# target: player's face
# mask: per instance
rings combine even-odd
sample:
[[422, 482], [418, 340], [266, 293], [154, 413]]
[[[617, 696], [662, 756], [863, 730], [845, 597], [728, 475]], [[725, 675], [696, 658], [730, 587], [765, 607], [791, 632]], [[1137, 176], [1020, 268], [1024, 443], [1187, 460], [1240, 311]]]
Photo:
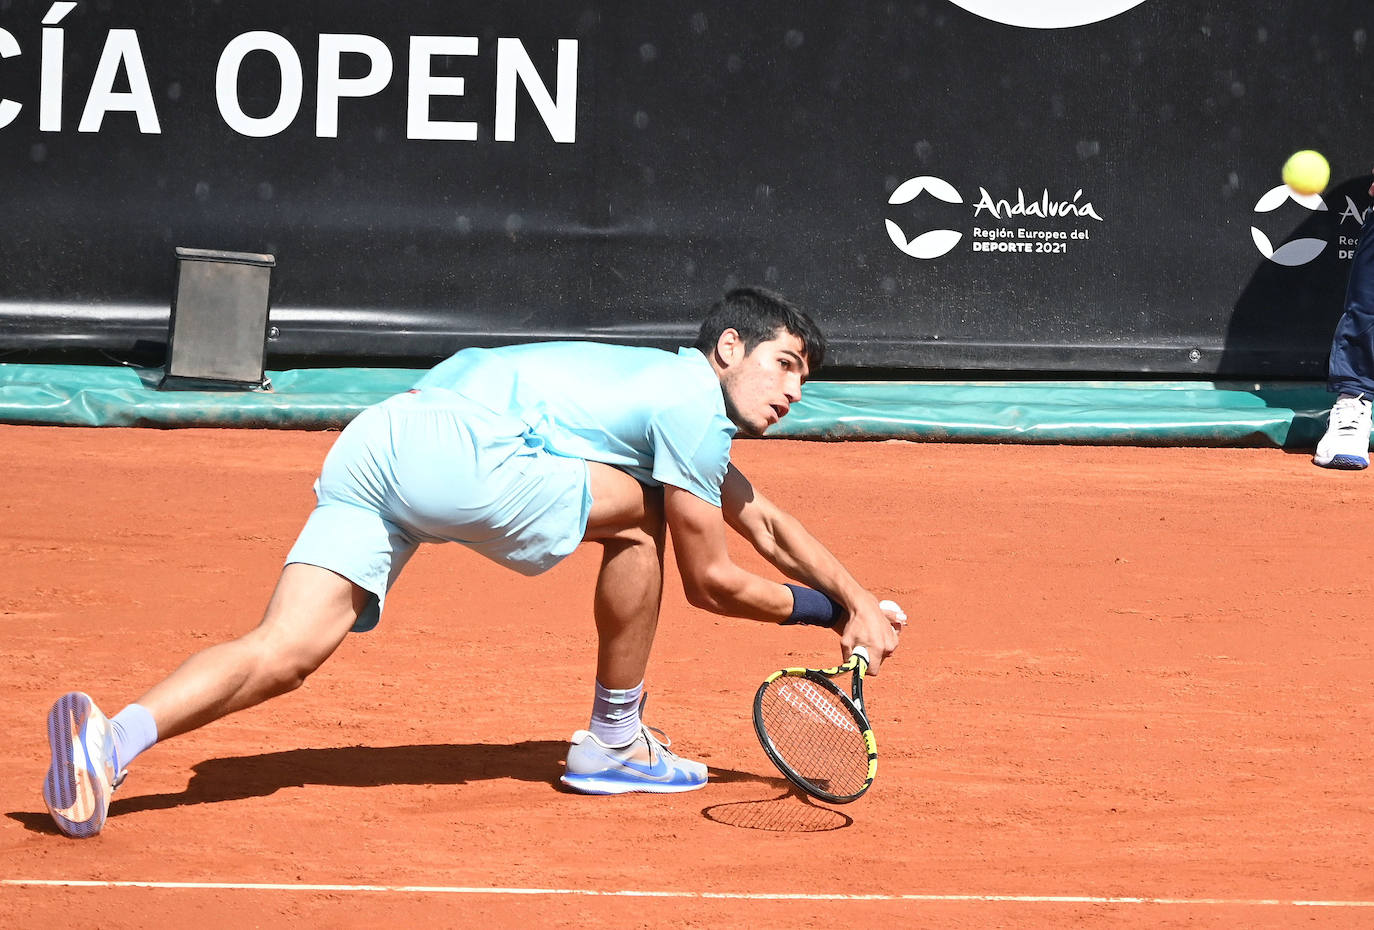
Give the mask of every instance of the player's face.
[[720, 373], [727, 415], [743, 434], [761, 437], [769, 427], [777, 423], [801, 397], [803, 384], [810, 374], [802, 340], [797, 336], [782, 330], [772, 339], [759, 344], [747, 352], [732, 329], [722, 336], [720, 354], [727, 364]]

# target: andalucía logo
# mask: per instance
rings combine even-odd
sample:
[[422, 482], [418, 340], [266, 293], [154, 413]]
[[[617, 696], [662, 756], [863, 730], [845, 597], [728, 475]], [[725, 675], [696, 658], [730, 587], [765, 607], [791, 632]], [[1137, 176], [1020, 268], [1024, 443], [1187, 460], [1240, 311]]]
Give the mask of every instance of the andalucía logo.
[[[1305, 236], [1285, 242], [1276, 247], [1268, 236], [1256, 226], [1251, 226], [1252, 239], [1260, 252], [1267, 260], [1286, 267], [1297, 267], [1315, 260], [1331, 243], [1333, 239]], [[1347, 192], [1344, 196], [1345, 202], [1338, 215], [1332, 215], [1318, 227], [1329, 232], [1334, 225], [1333, 237], [1338, 243], [1338, 260], [1351, 260], [1359, 240], [1359, 233], [1368, 213], [1374, 206], [1363, 206]], [[1300, 195], [1283, 184], [1266, 192], [1254, 206], [1255, 214], [1272, 213], [1291, 201], [1314, 214], [1332, 213], [1336, 204], [1329, 206], [1324, 196], [1319, 194]], [[1326, 197], [1337, 197], [1336, 192], [1328, 191]]]
[[[1053, 198], [1048, 188], [1028, 197], [1024, 189], [1017, 188], [1015, 199], [994, 197], [986, 188], [979, 187], [979, 198], [972, 206], [971, 251], [1044, 254], [1067, 253], [1071, 242], [1089, 240], [1090, 234], [1086, 224], [1066, 229], [1064, 221], [1088, 219], [1103, 222], [1092, 202], [1084, 199], [1082, 189], [1077, 190], [1069, 199]], [[964, 234], [961, 230], [943, 228], [926, 231], [909, 238], [897, 221], [887, 218], [885, 222], [889, 237], [895, 246], [908, 256], [928, 261], [946, 255], [962, 241]], [[890, 206], [910, 203], [924, 192], [948, 204], [965, 204], [964, 196], [952, 185], [937, 176], [919, 176], [908, 179], [897, 186], [888, 199]]]

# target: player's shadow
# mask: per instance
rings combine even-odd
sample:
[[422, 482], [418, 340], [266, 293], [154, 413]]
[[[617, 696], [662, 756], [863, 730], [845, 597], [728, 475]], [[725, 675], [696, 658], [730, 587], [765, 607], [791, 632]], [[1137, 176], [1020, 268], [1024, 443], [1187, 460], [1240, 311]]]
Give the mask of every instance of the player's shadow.
[[[509, 778], [555, 787], [569, 744], [561, 741], [535, 740], [512, 744], [438, 744], [367, 747], [306, 748], [255, 755], [210, 759], [196, 764], [185, 789], [179, 792], [122, 797], [117, 793], [108, 813], [111, 818], [146, 811], [269, 796], [283, 789], [317, 785], [345, 787], [382, 787], [392, 785], [459, 785], [483, 780]], [[58, 832], [46, 812], [9, 812], [7, 816], [35, 832]], [[779, 779], [748, 772], [711, 767], [711, 782], [775, 782]]]

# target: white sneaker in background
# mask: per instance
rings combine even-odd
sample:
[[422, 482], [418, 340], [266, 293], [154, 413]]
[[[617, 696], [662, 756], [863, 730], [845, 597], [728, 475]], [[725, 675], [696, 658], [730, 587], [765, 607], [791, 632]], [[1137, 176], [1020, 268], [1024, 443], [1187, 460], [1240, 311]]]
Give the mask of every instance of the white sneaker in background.
[[1327, 430], [1317, 447], [1312, 461], [1318, 466], [1335, 469], [1358, 470], [1368, 467], [1371, 426], [1371, 401], [1363, 395], [1341, 394], [1331, 409]]

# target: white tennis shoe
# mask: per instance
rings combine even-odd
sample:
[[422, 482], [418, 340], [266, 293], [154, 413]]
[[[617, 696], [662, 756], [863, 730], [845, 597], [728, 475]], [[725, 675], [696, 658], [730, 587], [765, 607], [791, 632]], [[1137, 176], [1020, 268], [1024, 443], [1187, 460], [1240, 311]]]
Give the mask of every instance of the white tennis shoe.
[[1328, 427], [1317, 447], [1313, 460], [1315, 465], [1332, 469], [1359, 470], [1368, 467], [1371, 429], [1371, 401], [1363, 395], [1341, 394], [1330, 411]]
[[661, 732], [642, 726], [639, 735], [626, 746], [609, 747], [589, 731], [579, 730], [573, 736], [561, 782], [570, 789], [583, 793], [604, 795], [637, 792], [665, 793], [689, 791], [704, 787], [707, 782], [707, 769], [704, 764], [680, 758], [668, 749], [670, 742]]
[[43, 796], [49, 811], [59, 829], [67, 836], [86, 839], [99, 833], [106, 822], [112, 791], [121, 784], [128, 770], [116, 772], [114, 758], [114, 736], [110, 722], [87, 694], [71, 691], [56, 700], [48, 716], [48, 731], [51, 753], [51, 763], [43, 787]]

